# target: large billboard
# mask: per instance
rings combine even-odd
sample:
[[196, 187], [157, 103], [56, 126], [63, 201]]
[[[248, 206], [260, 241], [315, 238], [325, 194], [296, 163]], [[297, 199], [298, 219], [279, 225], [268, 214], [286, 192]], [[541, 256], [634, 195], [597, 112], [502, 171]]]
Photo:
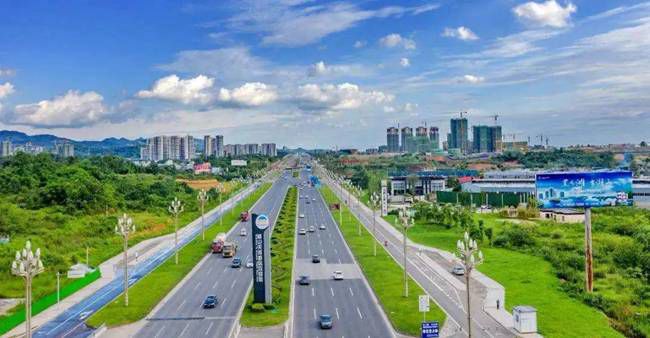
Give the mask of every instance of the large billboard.
[[633, 205], [632, 194], [632, 173], [628, 171], [598, 171], [594, 172], [564, 172], [536, 174], [536, 194], [542, 208], [600, 207], [607, 206], [625, 205], [629, 206]]
[[245, 160], [231, 160], [231, 166], [247, 166], [247, 161]]

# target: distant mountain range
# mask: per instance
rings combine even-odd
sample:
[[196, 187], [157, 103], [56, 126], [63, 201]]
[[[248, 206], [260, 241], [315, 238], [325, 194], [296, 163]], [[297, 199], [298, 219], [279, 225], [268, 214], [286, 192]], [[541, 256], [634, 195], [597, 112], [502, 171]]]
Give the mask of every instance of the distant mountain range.
[[69, 142], [75, 144], [75, 152], [77, 156], [94, 155], [105, 155], [112, 154], [125, 157], [139, 157], [139, 147], [145, 143], [145, 139], [139, 139], [131, 140], [124, 138], [109, 138], [99, 141], [78, 141], [49, 134], [29, 135], [19, 131], [3, 130], [0, 133], [0, 141], [9, 140], [15, 145], [23, 144], [30, 142], [34, 145], [42, 146], [46, 148], [53, 148], [56, 142]]

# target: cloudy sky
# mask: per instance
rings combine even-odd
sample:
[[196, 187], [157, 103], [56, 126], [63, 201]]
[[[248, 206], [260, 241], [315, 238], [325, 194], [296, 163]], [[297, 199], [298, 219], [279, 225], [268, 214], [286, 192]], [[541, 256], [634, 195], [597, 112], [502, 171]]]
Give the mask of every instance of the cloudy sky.
[[127, 1], [90, 2], [76, 1], [42, 1], [3, 1], [0, 6], [0, 128], [35, 133], [50, 133], [78, 139], [99, 139], [112, 136], [139, 137], [173, 133], [224, 134], [227, 142], [275, 142], [281, 145], [313, 147], [372, 147], [384, 143], [387, 125], [438, 125], [446, 134], [450, 117], [467, 110], [471, 124], [491, 124], [496, 113], [508, 140], [545, 134], [552, 144], [637, 142], [650, 139], [650, 2], [635, 1], [553, 0], [470, 0], [410, 1], [220, 0], [211, 2]]

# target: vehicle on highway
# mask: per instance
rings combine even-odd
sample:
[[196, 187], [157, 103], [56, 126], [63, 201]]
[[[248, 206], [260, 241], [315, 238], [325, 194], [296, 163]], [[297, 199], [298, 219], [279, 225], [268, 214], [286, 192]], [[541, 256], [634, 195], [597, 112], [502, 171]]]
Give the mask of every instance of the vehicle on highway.
[[232, 268], [241, 268], [241, 258], [237, 257], [236, 257], [234, 258], [233, 259], [231, 265]]
[[237, 250], [237, 245], [231, 242], [224, 242], [222, 250], [223, 257], [226, 258], [233, 257], [235, 254]]
[[211, 247], [212, 253], [221, 253], [223, 249], [223, 245], [225, 241], [226, 237], [226, 233], [219, 233], [214, 239], [211, 244]]
[[249, 259], [246, 263], [246, 268], [253, 268], [254, 264], [253, 266], [253, 261]]
[[310, 232], [315, 232], [315, 227], [314, 226], [310, 226], [308, 230]]
[[298, 232], [300, 236], [301, 235], [305, 235], [306, 233], [306, 229], [304, 228], [300, 228]]
[[312, 263], [320, 263], [320, 259], [319, 255], [315, 254], [313, 255], [312, 256]]
[[333, 274], [333, 279], [336, 280], [343, 280], [343, 272], [341, 271], [335, 271]]
[[321, 224], [319, 227], [320, 230], [326, 230], [326, 228], [324, 224]]
[[321, 316], [320, 314], [319, 324], [321, 329], [331, 329], [333, 325], [333, 323], [332, 316], [328, 314], [322, 314]]
[[306, 204], [310, 204], [310, 201], [308, 200], [307, 199]]
[[245, 222], [249, 220], [250, 214], [248, 211], [244, 211], [240, 213], [240, 221]]
[[208, 295], [205, 299], [202, 305], [203, 308], [215, 308], [218, 303], [218, 299], [216, 295]]
[[305, 275], [299, 277], [299, 285], [309, 285], [310, 283], [309, 277]]
[[304, 214], [300, 213], [302, 214], [299, 214], [299, 218], [304, 218], [305, 217]]
[[312, 201], [316, 201], [316, 199], [314, 198], [312, 198]]
[[463, 266], [460, 265], [456, 265], [452, 268], [452, 272], [454, 275], [461, 276], [465, 274], [465, 270]]
[[247, 232], [246, 228], [241, 228], [240, 232], [240, 236], [247, 236]]

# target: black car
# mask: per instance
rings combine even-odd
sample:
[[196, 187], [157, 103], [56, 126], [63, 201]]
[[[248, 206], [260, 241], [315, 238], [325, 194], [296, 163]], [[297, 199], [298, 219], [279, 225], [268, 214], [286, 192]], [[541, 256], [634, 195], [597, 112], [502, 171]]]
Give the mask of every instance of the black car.
[[298, 281], [300, 285], [309, 285], [310, 283], [309, 277], [307, 276], [300, 276]]
[[236, 257], [234, 258], [233, 259], [231, 265], [232, 268], [241, 268], [241, 258], [237, 257]]
[[210, 295], [208, 296], [207, 296], [203, 303], [202, 307], [205, 308], [215, 308], [218, 302], [217, 296], [215, 295]]
[[319, 255], [312, 255], [312, 263], [320, 263], [320, 259]]
[[328, 314], [323, 314], [319, 316], [321, 317], [320, 318], [319, 322], [321, 330], [322, 329], [331, 329], [333, 325], [333, 323], [332, 316]]

